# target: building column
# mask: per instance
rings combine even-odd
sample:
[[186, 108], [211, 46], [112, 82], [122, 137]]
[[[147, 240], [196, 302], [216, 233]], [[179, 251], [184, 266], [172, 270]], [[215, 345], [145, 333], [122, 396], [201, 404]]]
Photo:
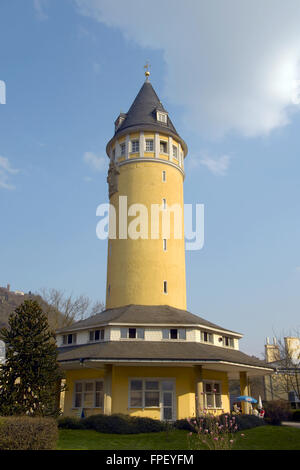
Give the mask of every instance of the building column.
[[145, 145], [145, 141], [144, 132], [140, 132], [139, 143], [140, 158], [144, 158]]
[[168, 148], [169, 160], [172, 161], [173, 159], [173, 141], [172, 137], [169, 137], [168, 140]]
[[159, 133], [155, 133], [154, 144], [154, 148], [155, 158], [159, 158], [160, 152], [160, 144]]
[[127, 159], [129, 158], [130, 148], [130, 138], [128, 134], [127, 133], [125, 140], [125, 158]]
[[108, 364], [104, 366], [105, 370], [104, 377], [104, 414], [107, 415], [111, 415], [112, 409], [112, 364]]
[[203, 376], [203, 370], [202, 366], [195, 366], [195, 391], [196, 411], [196, 416], [198, 417], [203, 414], [204, 404], [204, 397]]
[[[248, 382], [247, 372], [240, 372], [240, 389], [241, 395], [245, 395], [247, 396], [249, 395], [249, 391]], [[245, 402], [241, 402], [242, 406], [242, 413], [247, 414], [249, 414], [250, 410], [249, 409], [249, 403]]]

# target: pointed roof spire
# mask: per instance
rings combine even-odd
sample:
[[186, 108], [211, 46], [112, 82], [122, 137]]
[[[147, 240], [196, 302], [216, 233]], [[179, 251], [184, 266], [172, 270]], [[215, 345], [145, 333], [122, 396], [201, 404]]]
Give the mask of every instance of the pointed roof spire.
[[150, 73], [149, 69], [151, 66], [149, 62], [150, 61], [147, 61], [144, 67], [144, 69], [146, 69], [145, 73], [146, 79], [147, 82], [149, 79]]
[[[163, 106], [149, 80], [150, 71], [148, 71], [149, 65], [148, 63], [145, 67], [147, 69], [145, 73], [146, 79], [131, 106], [127, 114], [122, 113], [117, 120], [118, 122], [115, 129], [115, 133], [113, 139], [131, 132], [147, 131], [158, 132], [171, 136], [180, 141], [186, 155], [187, 152], [187, 145], [179, 135], [176, 130], [167, 112]], [[158, 112], [165, 114], [165, 122], [158, 120]], [[107, 144], [107, 149], [109, 146], [111, 141]]]

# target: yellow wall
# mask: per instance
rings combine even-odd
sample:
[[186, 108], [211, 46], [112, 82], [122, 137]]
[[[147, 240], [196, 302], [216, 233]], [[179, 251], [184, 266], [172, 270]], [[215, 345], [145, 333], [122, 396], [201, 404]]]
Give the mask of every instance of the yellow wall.
[[[176, 397], [177, 419], [183, 419], [189, 417], [195, 416], [195, 385], [196, 379], [194, 367], [153, 367], [113, 366], [112, 371], [112, 413], [119, 413], [152, 418], [160, 419], [160, 408], [148, 409], [129, 409], [128, 399], [129, 385], [130, 378], [147, 378], [151, 377], [156, 378], [166, 378], [175, 379]], [[78, 380], [104, 378], [104, 371], [97, 369], [79, 369], [77, 370], [66, 371], [67, 392], [65, 392], [64, 413], [65, 416], [74, 416], [78, 415], [78, 410], [72, 408], [73, 404], [73, 398], [74, 382]], [[221, 381], [222, 393], [222, 404], [224, 412], [229, 412], [230, 408], [229, 402], [227, 373], [207, 370], [203, 369], [203, 380], [212, 380]], [[102, 411], [94, 408], [95, 409], [85, 409], [85, 415], [98, 414]], [[216, 414], [222, 413], [222, 410], [217, 410]]]
[[[127, 196], [128, 207], [133, 203], [143, 204], [148, 208], [148, 239], [112, 239], [108, 244], [112, 246], [108, 253], [106, 309], [130, 304], [149, 305], [169, 305], [182, 309], [186, 309], [186, 291], [183, 210], [183, 174], [174, 167], [153, 161], [141, 161], [128, 163], [119, 167], [120, 174], [118, 178], [118, 192], [111, 197], [110, 202], [116, 208], [117, 220], [117, 238], [119, 230], [119, 196]], [[171, 216], [171, 226], [170, 238], [167, 242], [167, 251], [163, 251], [163, 245], [161, 229], [161, 215], [159, 238], [155, 240], [150, 239], [151, 215], [151, 204], [161, 204], [164, 197], [168, 205], [179, 204], [181, 208], [182, 220], [182, 228], [181, 239], [174, 239], [173, 229], [174, 225], [173, 213]], [[168, 294], [163, 294], [163, 280], [168, 281]], [[162, 170], [166, 171], [166, 182], [162, 181]], [[133, 219], [137, 216], [128, 217], [128, 226]], [[108, 286], [110, 286], [110, 292], [108, 296]]]

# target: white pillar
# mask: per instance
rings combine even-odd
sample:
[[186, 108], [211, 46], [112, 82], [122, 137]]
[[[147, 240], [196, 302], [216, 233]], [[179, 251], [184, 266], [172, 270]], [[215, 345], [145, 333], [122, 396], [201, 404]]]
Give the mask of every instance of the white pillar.
[[172, 161], [173, 157], [173, 141], [172, 137], [169, 137], [168, 140], [168, 150], [169, 160]]
[[112, 365], [108, 364], [106, 365], [105, 365], [104, 386], [104, 414], [107, 415], [111, 415], [112, 409]]
[[140, 157], [142, 158], [144, 157], [145, 143], [144, 132], [140, 132], [139, 143], [140, 153]]
[[129, 147], [130, 141], [129, 143], [130, 138], [129, 140], [129, 136], [127, 133], [125, 140], [125, 149], [126, 159], [130, 158], [129, 157], [129, 149], [130, 151]]
[[159, 134], [157, 133], [155, 133], [154, 146], [155, 154], [155, 158], [159, 158], [160, 151], [160, 147]]

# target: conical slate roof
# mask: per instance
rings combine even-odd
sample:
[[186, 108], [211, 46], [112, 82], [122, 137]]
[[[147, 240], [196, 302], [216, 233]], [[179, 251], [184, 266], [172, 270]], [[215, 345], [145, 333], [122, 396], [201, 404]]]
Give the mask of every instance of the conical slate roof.
[[167, 124], [156, 120], [156, 110], [167, 112], [164, 108], [150, 82], [151, 81], [145, 81], [128, 112], [126, 118], [116, 132], [115, 135], [122, 131], [122, 130], [137, 126], [149, 125], [159, 131], [164, 131], [168, 128], [174, 134], [178, 135], [176, 130], [169, 117], [167, 119]]
[[148, 78], [142, 86], [127, 114], [121, 114], [125, 118], [121, 124], [116, 130], [114, 136], [107, 145], [107, 152], [109, 155], [109, 147], [111, 143], [116, 137], [120, 137], [129, 132], [150, 131], [163, 133], [171, 136], [180, 141], [186, 156], [187, 150], [187, 145], [177, 132], [169, 116], [167, 116], [167, 122], [165, 123], [157, 120], [156, 110], [167, 113]]

